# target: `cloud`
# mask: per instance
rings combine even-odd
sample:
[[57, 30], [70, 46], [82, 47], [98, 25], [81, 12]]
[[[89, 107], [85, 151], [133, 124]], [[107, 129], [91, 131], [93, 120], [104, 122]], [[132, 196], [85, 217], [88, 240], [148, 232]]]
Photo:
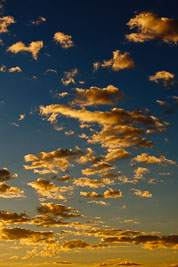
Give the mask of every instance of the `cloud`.
[[94, 70], [96, 71], [99, 67], [100, 66], [104, 68], [110, 68], [114, 71], [118, 71], [127, 68], [133, 68], [135, 65], [133, 60], [129, 57], [129, 53], [126, 52], [126, 53], [121, 54], [120, 50], [115, 50], [117, 51], [113, 51], [113, 58], [109, 60], [104, 60], [103, 63], [94, 62]]
[[131, 156], [131, 153], [129, 152], [124, 149], [117, 149], [111, 148], [113, 149], [108, 149], [108, 152], [106, 156], [105, 155], [105, 160], [108, 161], [115, 161], [119, 159], [123, 159], [127, 158]]
[[10, 24], [14, 24], [15, 22], [14, 18], [11, 16], [3, 16], [5, 17], [1, 17], [0, 20], [0, 33], [4, 33], [9, 31], [8, 30], [7, 28]]
[[116, 243], [120, 244], [122, 243], [140, 245], [144, 245], [145, 248], [150, 250], [160, 248], [177, 248], [178, 240], [178, 235], [159, 236], [157, 235], [146, 235], [146, 234], [144, 235], [129, 236], [111, 237], [104, 238], [103, 237], [102, 242], [111, 243]]
[[110, 205], [110, 203], [104, 201], [100, 201], [92, 200], [93, 201], [88, 201], [87, 203], [91, 204], [95, 203], [93, 204], [105, 205], [103, 206]]
[[59, 216], [62, 218], [80, 217], [79, 210], [75, 209], [71, 207], [66, 206], [62, 204], [50, 203], [41, 203], [41, 206], [39, 207], [37, 207], [37, 211], [42, 214], [48, 215]]
[[6, 199], [15, 198], [23, 198], [25, 197], [24, 192], [24, 191], [16, 187], [9, 186], [9, 185], [3, 182], [0, 182], [0, 198], [8, 198]]
[[53, 69], [48, 69], [44, 72], [46, 73], [50, 72], [57, 73], [57, 70]]
[[100, 88], [93, 86], [88, 89], [76, 88], [76, 92], [75, 97], [73, 102], [72, 100], [72, 104], [82, 106], [101, 105], [112, 105], [117, 104], [119, 100], [123, 97], [123, 93], [116, 87], [112, 85], [109, 85], [105, 88]]
[[157, 83], [160, 81], [163, 81], [163, 85], [165, 86], [172, 85], [175, 83], [174, 77], [175, 79], [175, 75], [169, 72], [165, 71], [158, 71], [160, 72], [156, 72], [155, 75], [151, 76], [149, 76], [149, 80], [154, 82]]
[[40, 49], [43, 48], [43, 41], [35, 41], [30, 43], [29, 46], [26, 46], [23, 42], [19, 41], [8, 48], [7, 51], [9, 51], [16, 54], [16, 53], [23, 52], [27, 52], [32, 53], [32, 55], [35, 60], [37, 60], [37, 55]]
[[102, 194], [101, 194], [94, 192], [80, 192], [80, 196], [81, 195], [88, 198], [103, 198], [101, 197], [106, 198], [115, 198], [122, 197], [122, 192], [119, 190], [115, 191], [112, 189], [110, 189], [106, 191]]
[[73, 177], [69, 175], [64, 175], [60, 177], [54, 176], [52, 176], [51, 179], [53, 179], [59, 182], [64, 182], [64, 183], [74, 180], [74, 177]]
[[73, 165], [69, 162], [69, 159], [74, 160], [76, 161], [77, 159], [86, 154], [77, 147], [76, 148], [75, 152], [71, 149], [64, 149], [60, 148], [55, 151], [49, 152], [41, 152], [36, 155], [30, 154], [24, 156], [25, 163], [26, 162], [32, 162], [32, 164], [30, 165], [23, 165], [24, 169], [28, 170], [29, 169], [35, 170], [34, 171], [34, 172], [42, 174], [46, 174], [51, 173], [57, 174], [59, 170], [64, 171], [66, 171], [68, 167]]
[[62, 78], [61, 79], [62, 84], [66, 86], [68, 86], [70, 83], [75, 84], [75, 82], [74, 78], [78, 73], [78, 69], [76, 68], [68, 72], [64, 72], [64, 77]]
[[152, 194], [148, 191], [142, 191], [137, 189], [131, 188], [130, 191], [134, 191], [134, 194], [137, 196], [139, 196], [143, 198], [151, 198], [152, 196]]
[[72, 240], [68, 241], [64, 241], [64, 244], [62, 246], [62, 250], [78, 249], [88, 249], [99, 248], [106, 247], [102, 244], [89, 244], [83, 240]]
[[84, 187], [88, 187], [93, 188], [104, 187], [107, 183], [107, 185], [109, 184], [110, 185], [114, 183], [114, 182], [108, 179], [103, 179], [99, 180], [95, 179], [91, 179], [82, 177], [83, 178], [79, 178], [74, 181], [73, 184], [77, 186]]
[[18, 66], [14, 67], [9, 68], [9, 70], [7, 71], [12, 72], [22, 72], [22, 69]]
[[0, 68], [0, 72], [6, 72], [6, 66], [4, 65], [3, 64]]
[[72, 130], [68, 131], [65, 131], [64, 134], [68, 136], [74, 135], [76, 133]]
[[155, 39], [161, 39], [163, 42], [168, 43], [173, 43], [177, 44], [178, 40], [178, 21], [174, 19], [171, 19], [163, 17], [160, 18], [155, 14], [151, 12], [143, 12], [130, 19], [130, 21], [126, 24], [128, 25], [130, 29], [132, 29], [136, 28], [137, 32], [126, 35], [126, 38], [130, 41], [144, 43], [142, 42], [149, 41]]
[[82, 170], [82, 174], [85, 175], [95, 175], [97, 173], [101, 173], [107, 171], [111, 169], [115, 169], [115, 166], [108, 163], [104, 161], [100, 161], [99, 163], [96, 163], [92, 165], [92, 168], [87, 168]]
[[54, 183], [49, 181], [49, 180], [42, 178], [38, 178], [36, 182], [31, 182], [27, 184], [36, 190], [38, 194], [42, 195], [44, 197], [52, 199], [56, 199], [64, 201], [66, 200], [66, 197], [61, 194], [62, 193], [64, 192], [73, 190], [73, 188], [72, 186], [66, 187], [59, 187], [54, 184]]
[[34, 25], [40, 25], [41, 23], [46, 21], [46, 18], [41, 16], [39, 16], [37, 20], [35, 20], [31, 21], [31, 24]]
[[[108, 260], [105, 262], [94, 265], [93, 267], [109, 266], [113, 267], [120, 266], [140, 266], [143, 264], [139, 264], [134, 262], [130, 260], [124, 260], [119, 258], [117, 259], [112, 259]], [[117, 263], [114, 263], [115, 262]]]
[[74, 44], [72, 40], [72, 36], [68, 35], [65, 35], [65, 34], [61, 32], [56, 32], [58, 33], [55, 33], [53, 38], [54, 38], [55, 41], [61, 45], [61, 47], [66, 49], [71, 47], [75, 45]]
[[66, 261], [58, 261], [54, 263], [64, 265], [67, 264], [72, 264], [72, 262]]
[[19, 224], [26, 223], [30, 220], [28, 216], [24, 213], [19, 214], [5, 211], [0, 211], [0, 219], [1, 224], [11, 224], [11, 223], [15, 224]]
[[16, 173], [12, 175], [13, 174], [10, 174], [9, 170], [6, 168], [2, 168], [4, 169], [0, 169], [0, 182], [4, 182], [18, 177], [18, 174]]
[[25, 114], [20, 114], [19, 117], [18, 121], [19, 120], [20, 121], [25, 119]]
[[153, 163], [163, 164], [170, 163], [168, 164], [176, 165], [176, 162], [172, 160], [167, 159], [165, 156], [160, 156], [159, 158], [154, 156], [150, 156], [150, 155], [146, 153], [141, 153], [143, 154], [138, 155], [134, 158], [131, 160], [134, 161], [141, 162], [149, 164], [155, 164]]

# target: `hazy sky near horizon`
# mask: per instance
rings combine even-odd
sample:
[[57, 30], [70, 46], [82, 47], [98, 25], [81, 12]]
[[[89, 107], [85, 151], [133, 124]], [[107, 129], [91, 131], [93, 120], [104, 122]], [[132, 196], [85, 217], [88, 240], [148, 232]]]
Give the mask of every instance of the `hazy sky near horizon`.
[[36, 266], [62, 266], [87, 267], [112, 266], [178, 267], [178, 215], [177, 211], [178, 193], [178, 154], [177, 149], [178, 115], [178, 32], [177, 1], [115, 1], [77, 1], [37, 0], [24, 1], [0, 0], [0, 77], [1, 81], [0, 100], [0, 229], [1, 267]]

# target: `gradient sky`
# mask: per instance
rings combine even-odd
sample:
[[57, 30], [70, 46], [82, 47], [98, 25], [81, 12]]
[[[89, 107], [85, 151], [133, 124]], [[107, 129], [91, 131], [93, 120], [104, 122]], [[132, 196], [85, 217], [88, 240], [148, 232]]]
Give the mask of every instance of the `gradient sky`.
[[37, 266], [63, 266], [86, 267], [112, 266], [178, 267], [178, 215], [177, 211], [178, 165], [177, 139], [178, 87], [178, 34], [177, 1], [156, 0], [152, 1], [99, 1], [15, 0], [0, 0], [0, 77], [1, 81], [0, 100], [0, 141], [0, 248], [1, 252], [0, 267]]

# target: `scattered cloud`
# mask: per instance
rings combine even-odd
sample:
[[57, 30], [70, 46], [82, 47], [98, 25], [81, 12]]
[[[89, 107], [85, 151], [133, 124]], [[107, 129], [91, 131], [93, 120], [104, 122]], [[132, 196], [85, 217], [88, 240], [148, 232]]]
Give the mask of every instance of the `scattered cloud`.
[[19, 120], [20, 121], [25, 119], [25, 114], [20, 114], [19, 117], [18, 121]]
[[13, 174], [11, 174], [7, 168], [2, 168], [4, 169], [0, 169], [0, 182], [4, 182], [18, 177], [18, 174], [17, 173]]
[[43, 41], [35, 41], [30, 43], [29, 46], [26, 46], [23, 42], [19, 41], [20, 42], [17, 42], [8, 48], [7, 51], [9, 51], [16, 54], [16, 53], [23, 52], [27, 52], [32, 53], [33, 58], [36, 60], [37, 60], [37, 55], [41, 48], [43, 48]]
[[61, 248], [62, 248], [62, 250], [78, 249], [91, 249], [98, 248], [107, 247], [100, 243], [98, 244], [90, 244], [86, 242], [83, 240], [71, 240], [69, 241], [64, 241], [64, 242]]
[[15, 22], [14, 18], [11, 16], [3, 16], [5, 17], [1, 17], [0, 20], [0, 33], [4, 33], [8, 32], [8, 27], [10, 24], [14, 24]]
[[106, 185], [110, 185], [114, 183], [113, 181], [105, 178], [105, 179], [98, 180], [96, 179], [91, 179], [83, 177], [81, 178], [75, 179], [75, 181], [73, 183], [74, 185], [82, 187], [88, 187], [93, 188], [104, 187]]
[[89, 201], [86, 203], [93, 204], [97, 204], [107, 206], [105, 205], [110, 205], [110, 203], [104, 201], [100, 201], [92, 200], [93, 201]]
[[30, 220], [28, 216], [24, 213], [19, 214], [5, 211], [2, 211], [1, 209], [0, 214], [0, 222], [2, 225], [9, 224], [20, 224], [29, 222], [29, 220]]
[[9, 199], [12, 198], [23, 198], [25, 197], [24, 193], [25, 192], [17, 187], [14, 187], [9, 185], [4, 182], [0, 182], [0, 198], [5, 198]]
[[9, 68], [9, 70], [7, 71], [12, 72], [22, 72], [22, 69], [18, 66], [14, 67]]
[[100, 66], [104, 68], [110, 68], [114, 71], [117, 71], [128, 68], [133, 68], [135, 65], [134, 61], [129, 57], [129, 53], [125, 52], [126, 53], [121, 54], [120, 50], [115, 50], [117, 51], [113, 51], [113, 58], [109, 60], [104, 60], [103, 63], [96, 62], [92, 65], [94, 65], [94, 71], [98, 70], [98, 69]]
[[62, 78], [61, 79], [62, 84], [66, 86], [68, 86], [70, 83], [75, 84], [75, 82], [74, 78], [78, 73], [78, 69], [76, 68], [68, 72], [64, 72], [64, 77]]
[[119, 190], [114, 191], [113, 189], [110, 189], [106, 191], [102, 194], [101, 194], [94, 192], [80, 192], [80, 196], [81, 195], [88, 198], [103, 198], [101, 197], [106, 198], [117, 198], [122, 197], [122, 192]]
[[76, 88], [76, 92], [75, 97], [73, 102], [72, 100], [72, 104], [82, 106], [101, 105], [112, 105], [117, 104], [120, 99], [123, 98], [123, 93], [116, 87], [112, 85], [109, 85], [105, 88], [101, 88], [95, 87], [93, 86], [88, 89]]
[[141, 42], [141, 43], [155, 39], [161, 39], [163, 42], [168, 43], [173, 43], [177, 44], [178, 40], [178, 24], [176, 19], [171, 19], [164, 17], [159, 18], [157, 15], [151, 12], [143, 12], [130, 19], [130, 21], [126, 24], [128, 25], [130, 29], [132, 29], [136, 28], [138, 32], [129, 34], [126, 35], [127, 40], [135, 42]]
[[35, 20], [31, 21], [31, 24], [34, 25], [40, 25], [41, 23], [46, 21], [46, 18], [41, 16], [39, 16], [37, 20]]
[[137, 189], [131, 188], [130, 191], [134, 191], [134, 194], [137, 196], [139, 196], [143, 198], [151, 198], [152, 196], [152, 194], [148, 191], [142, 191]]
[[61, 47], [66, 49], [71, 47], [75, 45], [74, 44], [72, 40], [72, 36], [68, 35], [65, 34], [61, 32], [56, 32], [58, 33], [55, 33], [53, 38], [54, 38], [55, 41], [61, 45]]
[[160, 164], [164, 164], [168, 163], [169, 164], [176, 165], [176, 162], [172, 160], [167, 159], [165, 156], [160, 156], [159, 158], [154, 156], [150, 156], [150, 155], [146, 153], [141, 153], [143, 154], [137, 155], [134, 159], [133, 157], [132, 161], [136, 161], [140, 163], [141, 162], [149, 164], [153, 164], [156, 163]]
[[155, 83], [159, 83], [159, 81], [162, 81], [164, 86], [173, 85], [175, 82], [175, 75], [169, 72], [165, 71], [158, 71], [160, 72], [156, 72], [155, 75], [151, 76], [149, 76], [149, 80], [155, 82]]

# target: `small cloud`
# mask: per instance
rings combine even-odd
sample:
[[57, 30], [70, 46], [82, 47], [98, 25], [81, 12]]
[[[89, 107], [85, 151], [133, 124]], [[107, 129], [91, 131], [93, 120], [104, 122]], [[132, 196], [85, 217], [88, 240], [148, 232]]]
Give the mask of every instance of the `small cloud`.
[[11, 16], [3, 16], [5, 17], [1, 17], [0, 20], [0, 33], [4, 33], [9, 31], [8, 30], [7, 28], [10, 24], [14, 24], [15, 22], [14, 18]]
[[110, 189], [106, 191], [102, 194], [100, 194], [96, 192], [80, 192], [80, 196], [81, 195], [88, 198], [103, 198], [101, 197], [106, 198], [117, 198], [122, 197], [122, 192], [119, 190], [115, 191], [112, 189]]
[[18, 66], [14, 67], [9, 68], [9, 70], [7, 71], [12, 72], [22, 72], [22, 69]]
[[18, 121], [19, 119], [19, 121], [24, 120], [25, 116], [25, 114], [20, 114], [19, 117]]
[[9, 186], [9, 185], [4, 182], [0, 182], [0, 198], [5, 198], [9, 199], [14, 198], [23, 198], [25, 197], [24, 192], [24, 191], [16, 187]]
[[14, 122], [10, 123], [9, 124], [16, 127], [20, 127], [20, 125]]
[[109, 60], [104, 60], [103, 63], [97, 63], [99, 62], [94, 63], [94, 65], [96, 71], [99, 67], [100, 66], [104, 68], [110, 68], [114, 71], [118, 71], [127, 68], [131, 68], [135, 66], [134, 61], [129, 57], [129, 53], [126, 52], [126, 53], [121, 54], [120, 50], [117, 50], [113, 52], [113, 58]]
[[146, 153], [141, 153], [143, 154], [138, 155], [134, 158], [131, 160], [134, 161], [141, 162], [149, 164], [153, 164], [156, 163], [160, 164], [164, 163], [162, 164], [166, 163], [164, 164], [168, 163], [174, 165], [176, 165], [176, 162], [172, 160], [167, 159], [165, 156], [160, 156], [159, 158], [154, 156], [150, 156], [150, 155]]
[[46, 73], [50, 72], [55, 73], [57, 73], [57, 70], [53, 69], [48, 69], [44, 72]]
[[75, 82], [74, 78], [78, 73], [78, 69], [76, 68], [68, 72], [64, 72], [64, 77], [62, 78], [61, 79], [62, 84], [66, 86], [68, 86], [70, 83], [75, 84]]
[[134, 194], [137, 196], [139, 196], [143, 198], [151, 198], [152, 196], [152, 194], [148, 191], [142, 191], [137, 189], [131, 188], [130, 191], [134, 191]]
[[3, 64], [0, 68], [0, 72], [5, 72], [6, 70], [6, 66], [4, 65]]
[[26, 46], [23, 42], [19, 41], [20, 42], [17, 42], [8, 48], [7, 51], [9, 51], [15, 54], [21, 52], [27, 52], [32, 53], [33, 58], [36, 60], [37, 60], [37, 55], [40, 49], [43, 48], [43, 41], [35, 41], [30, 43], [29, 46]]
[[173, 85], [175, 82], [174, 77], [175, 79], [175, 75], [169, 72], [165, 71], [160, 71], [156, 73], [154, 74], [156, 75], [150, 76], [149, 75], [149, 80], [155, 82], [155, 83], [159, 83], [159, 81], [162, 81], [164, 86]]
[[61, 32], [56, 32], [58, 33], [55, 33], [53, 38], [54, 38], [55, 41], [61, 45], [61, 47], [66, 49], [71, 47], [75, 45], [74, 44], [72, 40], [72, 36], [68, 35], [65, 35], [65, 34]]
[[70, 94], [67, 92], [64, 92], [56, 94], [58, 95], [58, 97], [62, 98]]
[[92, 204], [93, 204], [93, 203], [98, 205], [102, 205], [107, 206], [105, 205], [110, 205], [110, 203], [103, 201], [99, 201], [93, 200], [86, 203]]
[[41, 23], [46, 21], [46, 18], [41, 16], [39, 16], [37, 20], [35, 20], [31, 21], [31, 24], [34, 25], [40, 25]]
[[18, 177], [18, 174], [16, 173], [12, 175], [13, 174], [10, 174], [9, 170], [6, 168], [4, 168], [0, 170], [0, 182], [4, 182]]
[[65, 131], [64, 134], [68, 136], [74, 135], [75, 133], [75, 132], [71, 130], [69, 131]]

